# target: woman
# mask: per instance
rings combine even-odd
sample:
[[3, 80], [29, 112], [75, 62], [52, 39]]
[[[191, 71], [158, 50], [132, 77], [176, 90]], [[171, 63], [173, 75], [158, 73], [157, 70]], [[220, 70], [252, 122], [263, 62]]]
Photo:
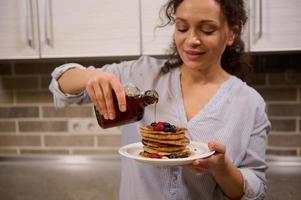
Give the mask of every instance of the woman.
[[[266, 140], [270, 125], [265, 112], [265, 102], [256, 91], [248, 86], [237, 77], [243, 78], [247, 74], [242, 61], [243, 49], [240, 33], [246, 18], [242, 0], [169, 0], [166, 5], [167, 23], [175, 23], [174, 39], [175, 51], [170, 60], [161, 60], [144, 56], [137, 60], [102, 66], [102, 69], [86, 68], [77, 64], [67, 64], [57, 68], [53, 73], [53, 78], [50, 88], [53, 93], [56, 105], [62, 104], [81, 103], [92, 101], [103, 116], [108, 119], [115, 119], [115, 113], [112, 102], [112, 91], [116, 93], [121, 111], [125, 111], [126, 101], [122, 85], [129, 82], [134, 83], [142, 90], [153, 89], [157, 90], [160, 98], [157, 107], [157, 121], [166, 121], [179, 126], [187, 127], [190, 140], [208, 143], [209, 148], [217, 153], [208, 158], [195, 160], [191, 165], [172, 167], [156, 167], [139, 163], [129, 159], [122, 158], [122, 173], [120, 193], [120, 199], [132, 200], [149, 199], [153, 200], [176, 199], [182, 200], [191, 199], [263, 199], [266, 188], [265, 173], [266, 168], [265, 157]], [[123, 145], [141, 141], [138, 128], [154, 121], [152, 107], [147, 107], [144, 118], [139, 122], [122, 126], [122, 139]]]

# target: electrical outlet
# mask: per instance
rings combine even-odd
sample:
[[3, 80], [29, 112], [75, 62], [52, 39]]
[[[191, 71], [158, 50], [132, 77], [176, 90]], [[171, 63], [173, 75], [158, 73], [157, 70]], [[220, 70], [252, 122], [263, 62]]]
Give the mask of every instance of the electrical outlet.
[[85, 119], [79, 118], [81, 119], [70, 119], [68, 125], [68, 129], [70, 133], [81, 134], [121, 134], [121, 129], [118, 127], [111, 128], [107, 129], [102, 129], [98, 124], [96, 119]]

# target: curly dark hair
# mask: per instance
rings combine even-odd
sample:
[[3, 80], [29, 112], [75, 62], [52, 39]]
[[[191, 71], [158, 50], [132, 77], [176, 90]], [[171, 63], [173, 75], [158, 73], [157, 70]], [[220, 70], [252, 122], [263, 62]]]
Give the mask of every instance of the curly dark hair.
[[[245, 51], [245, 47], [244, 43], [241, 38], [241, 31], [247, 20], [247, 17], [245, 9], [243, 0], [214, 0], [219, 3], [228, 23], [229, 27], [236, 31], [237, 36], [234, 42], [231, 46], [227, 46], [222, 56], [221, 63], [223, 69], [229, 73], [238, 77], [245, 81], [247, 80], [252, 71], [252, 68], [249, 61], [249, 55]], [[178, 7], [184, 0], [169, 0], [161, 9], [160, 13], [160, 17], [162, 21], [162, 25], [159, 27], [164, 27], [175, 22], [175, 14]], [[169, 58], [167, 63], [168, 67], [173, 67], [181, 65], [183, 63], [179, 55], [174, 41], [172, 42], [170, 50]]]

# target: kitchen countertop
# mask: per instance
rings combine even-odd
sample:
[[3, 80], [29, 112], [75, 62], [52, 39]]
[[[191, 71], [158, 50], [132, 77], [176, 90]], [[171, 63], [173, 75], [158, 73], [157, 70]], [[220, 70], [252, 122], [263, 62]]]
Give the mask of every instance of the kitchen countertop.
[[[118, 199], [119, 184], [120, 178], [120, 157], [116, 155], [108, 155], [104, 156], [32, 156], [0, 157], [0, 199], [11, 200], [36, 200], [40, 199], [47, 200], [112, 200]], [[267, 172], [268, 186], [267, 200], [281, 200], [285, 199], [292, 200], [297, 200], [301, 199], [301, 159], [292, 157], [268, 157], [269, 168]]]
[[118, 199], [119, 184], [120, 176], [120, 162], [117, 156], [95, 157], [61, 156], [63, 157], [38, 157], [0, 158], [0, 199], [7, 200], [92, 200], [114, 200]]

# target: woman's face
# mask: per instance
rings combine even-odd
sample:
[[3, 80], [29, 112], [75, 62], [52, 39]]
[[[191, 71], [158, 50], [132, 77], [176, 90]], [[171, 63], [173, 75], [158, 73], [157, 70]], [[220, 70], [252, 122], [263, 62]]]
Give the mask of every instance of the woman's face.
[[193, 69], [199, 69], [204, 70], [210, 67], [219, 67], [220, 65], [222, 53], [227, 45], [231, 45], [235, 38], [235, 34], [229, 28], [226, 19], [223, 14], [220, 5], [214, 0], [184, 0], [178, 7], [176, 11], [175, 28], [175, 34], [174, 34], [176, 46], [179, 54], [183, 62], [184, 66]]

